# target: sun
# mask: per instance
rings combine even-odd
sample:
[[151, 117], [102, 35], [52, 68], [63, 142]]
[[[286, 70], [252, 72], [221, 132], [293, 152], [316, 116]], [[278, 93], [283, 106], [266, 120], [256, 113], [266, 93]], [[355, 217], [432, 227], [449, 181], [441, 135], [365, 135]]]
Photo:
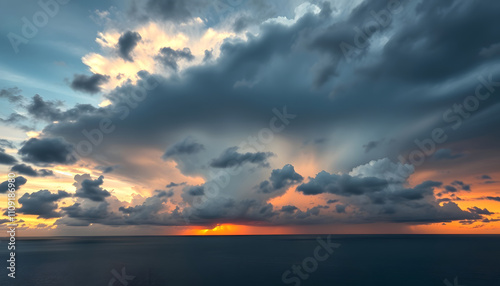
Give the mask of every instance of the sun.
[[200, 235], [229, 235], [238, 233], [238, 226], [229, 224], [217, 224], [216, 226], [212, 228], [202, 229], [198, 231], [199, 236]]

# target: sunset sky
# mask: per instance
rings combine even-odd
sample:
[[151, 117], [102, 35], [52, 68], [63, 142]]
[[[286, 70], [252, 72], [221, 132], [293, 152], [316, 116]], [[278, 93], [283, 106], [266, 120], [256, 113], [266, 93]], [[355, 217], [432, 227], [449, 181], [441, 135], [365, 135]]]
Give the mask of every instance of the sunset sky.
[[464, 1], [256, 0], [174, 0], [82, 1], [42, 0], [40, 5], [35, 1], [10, 1], [2, 3], [0, 54], [0, 191], [1, 224], [7, 225], [7, 174], [17, 174], [18, 236], [285, 234], [437, 233], [500, 234], [500, 22], [498, 1]]

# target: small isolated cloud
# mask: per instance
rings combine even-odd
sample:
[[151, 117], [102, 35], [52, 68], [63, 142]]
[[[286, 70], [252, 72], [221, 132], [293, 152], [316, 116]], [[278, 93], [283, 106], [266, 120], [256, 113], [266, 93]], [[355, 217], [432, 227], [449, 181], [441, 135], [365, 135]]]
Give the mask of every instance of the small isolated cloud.
[[204, 145], [195, 141], [192, 137], [188, 137], [184, 139], [184, 140], [177, 143], [167, 149], [164, 154], [162, 158], [165, 159], [178, 155], [188, 155], [197, 153], [205, 149]]
[[0, 90], [0, 99], [4, 98], [5, 99], [12, 103], [16, 103], [22, 101], [24, 97], [21, 95], [20, 94], [21, 90], [16, 87], [13, 88], [3, 89]]
[[266, 193], [270, 193], [274, 192], [278, 190], [283, 190], [287, 188], [292, 185], [299, 183], [303, 181], [303, 177], [295, 171], [294, 167], [290, 164], [286, 164], [282, 169], [274, 169], [271, 174], [269, 180], [264, 181], [259, 184], [259, 191]]
[[169, 183], [167, 186], [166, 184], [166, 188], [170, 188], [174, 187], [183, 186], [187, 184], [186, 182], [178, 183], [173, 182]]
[[465, 183], [461, 181], [456, 180], [451, 183], [451, 184], [455, 186], [460, 187], [462, 190], [467, 191], [471, 191], [470, 185], [469, 184], [465, 184]]
[[263, 167], [269, 167], [268, 158], [274, 156], [274, 153], [270, 152], [259, 152], [253, 153], [249, 152], [245, 153], [241, 153], [237, 152], [238, 147], [230, 147], [223, 152], [218, 158], [212, 160], [209, 166], [216, 168], [228, 168], [233, 167], [240, 166], [246, 163], [251, 163]]
[[486, 199], [489, 200], [496, 201], [500, 202], [500, 197], [498, 196], [487, 196]]
[[81, 188], [77, 189], [75, 196], [78, 197], [88, 199], [97, 202], [101, 202], [105, 200], [105, 198], [110, 196], [111, 194], [106, 190], [101, 187], [103, 183], [104, 176], [100, 176], [99, 178], [94, 180], [88, 179], [84, 179], [81, 183]]
[[128, 31], [123, 34], [122, 34], [118, 40], [118, 50], [119, 54], [124, 60], [132, 62], [133, 60], [131, 53], [133, 50], [137, 45], [142, 38], [141, 37], [139, 33], [132, 31]]
[[472, 213], [483, 215], [491, 215], [495, 213], [491, 212], [485, 208], [483, 209], [479, 208], [475, 206], [467, 209]]
[[28, 165], [24, 164], [18, 164], [13, 166], [12, 165], [11, 171], [16, 173], [34, 177], [41, 177], [52, 176], [54, 175], [53, 171], [46, 169], [42, 169], [36, 170], [32, 167]]
[[40, 139], [36, 138], [31, 138], [23, 144], [22, 148], [17, 153], [22, 156], [23, 161], [38, 164], [74, 164], [77, 160], [75, 156], [73, 156], [73, 146], [60, 138], [44, 138]]
[[[27, 179], [21, 176], [19, 176], [15, 178], [14, 186], [15, 190], [18, 190], [22, 185], [26, 184], [27, 180]], [[6, 193], [9, 189], [9, 182], [8, 180], [3, 182], [0, 185], [0, 193]]]
[[82, 74], [75, 74], [70, 86], [73, 90], [87, 93], [92, 94], [97, 93], [101, 91], [101, 85], [109, 81], [109, 76], [98, 74], [94, 74], [89, 76]]
[[0, 147], [0, 164], [9, 165], [11, 165], [17, 163], [17, 159], [14, 157], [6, 153], [5, 154], [5, 149], [4, 149]]

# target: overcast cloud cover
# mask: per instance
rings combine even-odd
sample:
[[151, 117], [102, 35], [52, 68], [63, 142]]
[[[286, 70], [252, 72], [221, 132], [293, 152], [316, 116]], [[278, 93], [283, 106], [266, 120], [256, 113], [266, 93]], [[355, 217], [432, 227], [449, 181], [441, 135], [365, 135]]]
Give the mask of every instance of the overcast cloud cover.
[[6, 73], [0, 73], [1, 122], [0, 167], [24, 176], [19, 182], [20, 212], [43, 220], [50, 219], [49, 227], [88, 226], [92, 224], [116, 226], [211, 226], [224, 223], [265, 226], [287, 226], [386, 223], [413, 225], [455, 223], [486, 226], [498, 211], [498, 170], [500, 107], [500, 34], [499, 1], [484, 1], [299, 1], [221, 0], [213, 2], [193, 0], [185, 1], [134, 0], [118, 4], [105, 2], [74, 16], [91, 22], [82, 34], [90, 40], [58, 56], [45, 50], [67, 35], [57, 29], [58, 17], [67, 18], [80, 3], [68, 3], [35, 38], [20, 46], [16, 55], [7, 39], [1, 55], [23, 56], [38, 48], [62, 65], [49, 75], [25, 74], [57, 88], [27, 86]]

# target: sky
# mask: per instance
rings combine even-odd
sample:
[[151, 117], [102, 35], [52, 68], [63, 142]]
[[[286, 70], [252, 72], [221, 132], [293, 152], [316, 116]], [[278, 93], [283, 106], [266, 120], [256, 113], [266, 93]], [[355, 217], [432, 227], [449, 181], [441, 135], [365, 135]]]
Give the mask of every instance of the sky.
[[8, 174], [15, 173], [19, 234], [29, 236], [104, 235], [175, 235], [371, 233], [487, 234], [500, 233], [500, 139], [498, 128], [500, 121], [500, 34], [499, 1], [473, 1], [333, 0], [327, 1], [199, 0], [87, 1], [43, 0], [2, 3], [0, 54], [0, 166], [0, 193], [1, 223], [6, 225]]

